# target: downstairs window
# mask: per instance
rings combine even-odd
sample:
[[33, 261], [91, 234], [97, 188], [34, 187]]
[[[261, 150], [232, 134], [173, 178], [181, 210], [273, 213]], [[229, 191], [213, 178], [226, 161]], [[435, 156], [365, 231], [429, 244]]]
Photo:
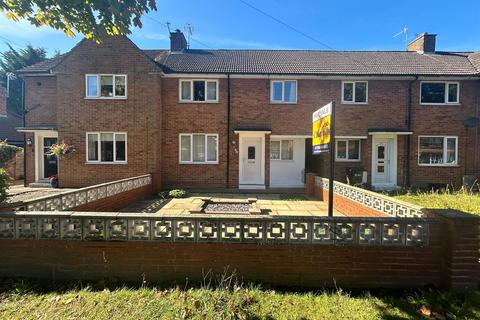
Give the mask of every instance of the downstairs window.
[[196, 164], [207, 163], [218, 164], [218, 134], [179, 134], [179, 163], [192, 163]]
[[419, 141], [418, 164], [422, 166], [449, 166], [456, 165], [458, 161], [458, 137], [454, 136], [420, 136]]
[[127, 163], [127, 133], [111, 132], [91, 132], [87, 134], [87, 163]]

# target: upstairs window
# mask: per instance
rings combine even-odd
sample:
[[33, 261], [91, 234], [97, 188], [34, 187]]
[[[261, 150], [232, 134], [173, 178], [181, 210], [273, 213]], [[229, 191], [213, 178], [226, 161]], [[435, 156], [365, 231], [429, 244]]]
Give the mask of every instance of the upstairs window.
[[336, 142], [336, 161], [360, 161], [360, 139], [337, 139]]
[[458, 137], [454, 136], [420, 136], [419, 141], [418, 164], [425, 166], [449, 166], [456, 165], [458, 160]]
[[127, 94], [127, 75], [106, 75], [86, 74], [86, 98], [106, 98], [104, 99], [112, 98], [110, 99], [119, 98], [126, 98]]
[[179, 147], [179, 163], [218, 163], [218, 134], [180, 134], [179, 139], [180, 144]]
[[271, 82], [271, 103], [297, 103], [297, 80], [275, 80]]
[[87, 134], [87, 162], [98, 163], [127, 163], [127, 133], [111, 132], [91, 132]]
[[364, 81], [343, 81], [342, 84], [342, 103], [347, 104], [364, 104], [368, 103], [368, 82]]
[[272, 140], [270, 144], [270, 159], [273, 160], [293, 160], [293, 148], [294, 144], [293, 140]]
[[218, 102], [218, 80], [180, 80], [179, 97], [180, 102]]
[[421, 82], [421, 104], [459, 104], [459, 82]]

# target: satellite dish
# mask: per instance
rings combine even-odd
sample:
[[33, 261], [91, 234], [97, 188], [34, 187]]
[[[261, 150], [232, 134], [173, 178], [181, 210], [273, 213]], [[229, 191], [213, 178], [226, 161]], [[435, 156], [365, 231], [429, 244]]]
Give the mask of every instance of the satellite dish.
[[480, 118], [476, 117], [468, 117], [464, 122], [465, 127], [470, 128], [474, 128], [478, 126], [479, 126], [480, 122]]

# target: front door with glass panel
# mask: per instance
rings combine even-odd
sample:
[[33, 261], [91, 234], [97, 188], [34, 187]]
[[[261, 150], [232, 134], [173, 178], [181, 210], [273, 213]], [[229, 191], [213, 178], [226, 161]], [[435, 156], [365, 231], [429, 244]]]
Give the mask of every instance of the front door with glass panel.
[[395, 168], [393, 166], [394, 164], [392, 160], [394, 144], [394, 140], [389, 138], [375, 138], [373, 145], [373, 158], [372, 156], [373, 164], [372, 181], [373, 185], [389, 185], [394, 183]]
[[50, 154], [50, 146], [57, 143], [57, 138], [55, 137], [44, 137], [43, 140], [43, 179], [47, 179], [53, 175], [57, 175], [58, 171], [58, 160], [56, 156]]
[[242, 172], [240, 182], [242, 184], [265, 184], [262, 180], [262, 139], [255, 137], [242, 138], [242, 154], [241, 159]]

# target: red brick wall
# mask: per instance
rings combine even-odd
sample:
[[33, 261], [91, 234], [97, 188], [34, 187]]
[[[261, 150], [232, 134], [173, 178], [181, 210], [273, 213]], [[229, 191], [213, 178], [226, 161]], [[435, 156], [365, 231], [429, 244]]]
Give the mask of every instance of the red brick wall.
[[295, 245], [217, 244], [162, 243], [158, 242], [95, 242], [73, 241], [0, 241], [0, 249], [9, 259], [0, 259], [0, 276], [10, 277], [14, 276], [31, 277], [60, 280], [95, 280], [103, 278], [118, 278], [122, 280], [140, 283], [143, 277], [150, 283], [185, 283], [187, 277], [189, 284], [198, 283], [209, 270], [216, 274], [222, 274], [227, 266], [230, 271], [235, 270], [239, 278], [246, 282], [259, 282], [276, 286], [288, 286], [316, 288], [327, 286], [352, 287], [421, 287], [429, 284], [442, 285], [444, 273], [443, 268], [442, 225], [432, 225], [430, 246], [419, 247], [369, 246]]
[[81, 211], [94, 212], [114, 212], [119, 210], [137, 201], [145, 199], [152, 195], [152, 185], [149, 185], [123, 192], [109, 197], [74, 208], [71, 210], [79, 212]]

